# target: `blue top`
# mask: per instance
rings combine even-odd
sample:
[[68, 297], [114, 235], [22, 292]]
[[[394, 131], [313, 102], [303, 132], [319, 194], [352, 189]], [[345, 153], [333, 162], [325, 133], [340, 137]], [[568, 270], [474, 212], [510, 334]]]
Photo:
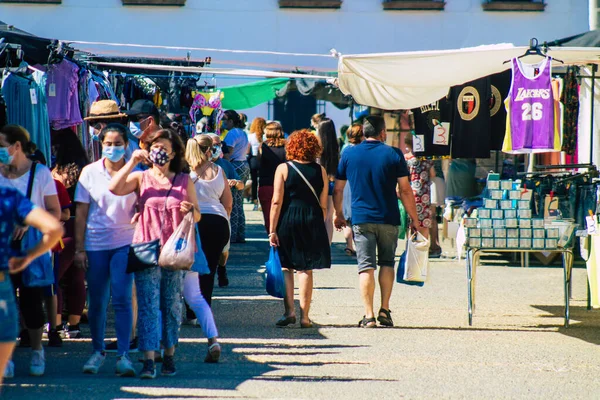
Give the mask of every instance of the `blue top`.
[[239, 180], [239, 176], [235, 170], [235, 169], [231, 163], [227, 160], [223, 158], [218, 158], [214, 163], [222, 168], [224, 172], [227, 179], [230, 179]]
[[400, 225], [400, 217], [396, 189], [398, 178], [410, 176], [403, 154], [399, 149], [391, 147], [379, 141], [373, 140], [366, 140], [359, 144], [345, 149], [341, 157], [337, 172], [336, 179], [347, 180], [351, 187], [351, 195], [352, 203], [351, 212], [353, 225], [369, 223], [379, 224]]
[[235, 162], [239, 162], [246, 161], [246, 156], [248, 151], [249, 143], [248, 137], [245, 131], [239, 128], [235, 128], [229, 131], [228, 131], [223, 141], [230, 149], [231, 154], [230, 157], [230, 161]]
[[15, 189], [0, 186], [0, 270], [8, 270], [8, 259], [13, 256], [10, 246], [12, 239], [12, 234], [17, 224], [24, 225], [24, 221], [27, 216], [35, 207], [28, 199]]

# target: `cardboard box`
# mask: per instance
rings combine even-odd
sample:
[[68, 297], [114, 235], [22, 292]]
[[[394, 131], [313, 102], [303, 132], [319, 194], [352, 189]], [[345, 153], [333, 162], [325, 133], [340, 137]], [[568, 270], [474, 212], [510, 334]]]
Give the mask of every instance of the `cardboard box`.
[[519, 248], [520, 246], [519, 239], [515, 238], [508, 238], [507, 241], [507, 248]]
[[494, 239], [492, 238], [483, 238], [482, 241], [482, 245], [480, 245], [484, 248], [493, 248], [494, 246]]
[[464, 226], [467, 228], [472, 228], [477, 227], [477, 222], [478, 222], [476, 218], [465, 218], [464, 221]]
[[509, 191], [513, 189], [513, 181], [511, 180], [501, 180], [500, 183], [500, 189], [503, 190], [509, 190]]
[[480, 208], [476, 211], [478, 212], [478, 217], [481, 219], [490, 219], [491, 217], [491, 212], [492, 210], [484, 208]]
[[481, 229], [479, 228], [468, 228], [468, 237], [471, 238], [480, 238], [481, 236]]
[[558, 240], [556, 239], [546, 239], [545, 244], [545, 248], [550, 249], [556, 249], [558, 246]]
[[519, 190], [512, 190], [510, 191], [509, 192], [509, 199], [512, 200], [521, 200], [521, 191]]
[[472, 248], [480, 248], [482, 239], [480, 238], [469, 238], [468, 245]]
[[491, 190], [489, 191], [490, 197], [491, 199], [498, 200], [502, 200], [503, 198], [503, 191], [501, 190]]
[[505, 221], [506, 228], [518, 228], [519, 224], [519, 223], [518, 219], [514, 218], [506, 218]]
[[531, 228], [532, 226], [532, 220], [527, 218], [523, 218], [525, 219], [519, 219], [519, 228]]
[[534, 228], [533, 231], [533, 238], [536, 239], [545, 239], [546, 234], [546, 230], [544, 229]]
[[504, 218], [504, 214], [503, 210], [492, 210], [492, 219], [502, 219]]
[[506, 230], [507, 236], [507, 238], [511, 239], [518, 239], [519, 237], [519, 229], [514, 228], [512, 229], [508, 229]]
[[492, 219], [480, 219], [479, 222], [480, 228], [492, 228], [493, 226]]
[[487, 181], [487, 186], [488, 190], [499, 190], [500, 188], [500, 181], [494, 180], [496, 181], [490, 180]]
[[497, 209], [498, 207], [498, 201], [494, 199], [486, 199], [485, 198], [484, 203], [485, 208], [490, 209]]
[[494, 238], [506, 238], [507, 236], [507, 229], [503, 228], [495, 228], [494, 231]]
[[542, 249], [546, 247], [545, 239], [533, 239], [533, 243], [532, 248], [537, 249]]
[[520, 238], [519, 241], [519, 248], [526, 249], [531, 249], [532, 247], [532, 239], [524, 238]]
[[514, 208], [513, 201], [511, 200], [501, 200], [500, 204], [500, 208], [503, 210], [510, 210]]
[[533, 218], [532, 221], [532, 227], [535, 228], [544, 228], [544, 219], [540, 218]]
[[494, 173], [490, 172], [487, 177], [487, 181], [500, 181], [500, 174], [498, 173]]
[[549, 239], [559, 239], [560, 237], [560, 230], [557, 228], [550, 228], [546, 229], [546, 237]]
[[517, 204], [517, 208], [520, 210], [527, 210], [531, 208], [530, 203], [530, 201], [526, 200], [518, 200]]
[[505, 213], [505, 218], [517, 218], [517, 211], [514, 207], [513, 209], [505, 210], [504, 215]]
[[504, 228], [505, 226], [505, 220], [503, 219], [493, 219], [493, 228]]
[[481, 237], [484, 238], [493, 238], [494, 236], [494, 229], [492, 228], [482, 228], [481, 231]]
[[507, 247], [507, 239], [503, 238], [496, 238], [494, 241], [494, 247], [502, 249]]
[[532, 229], [522, 228], [519, 231], [519, 237], [522, 238], [526, 238], [531, 239], [533, 236]]
[[532, 210], [530, 209], [519, 209], [518, 212], [518, 217], [522, 219], [531, 219], [532, 217]]

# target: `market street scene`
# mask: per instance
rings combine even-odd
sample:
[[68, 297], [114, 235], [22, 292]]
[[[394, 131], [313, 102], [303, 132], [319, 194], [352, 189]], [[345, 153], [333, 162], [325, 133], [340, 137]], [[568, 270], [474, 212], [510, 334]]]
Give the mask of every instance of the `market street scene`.
[[184, 398], [329, 399], [333, 397], [405, 399], [596, 399], [600, 397], [600, 270], [600, 6], [596, 0], [451, 0], [98, 0], [0, 0], [0, 373], [0, 397], [14, 399], [167, 399]]

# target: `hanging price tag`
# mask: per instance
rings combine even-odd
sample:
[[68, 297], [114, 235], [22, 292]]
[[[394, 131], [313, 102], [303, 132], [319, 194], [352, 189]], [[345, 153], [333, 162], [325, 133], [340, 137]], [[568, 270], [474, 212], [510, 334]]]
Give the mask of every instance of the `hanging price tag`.
[[49, 97], [56, 97], [56, 87], [55, 83], [51, 83], [50, 85], [49, 83], [48, 93]]
[[38, 104], [37, 94], [35, 89], [31, 87], [30, 92], [31, 104], [34, 105]]
[[433, 145], [439, 145], [448, 146], [449, 142], [448, 140], [450, 132], [450, 124], [446, 122], [442, 122], [435, 125], [433, 133]]
[[413, 136], [413, 152], [424, 152], [425, 148], [424, 135], [417, 135]]

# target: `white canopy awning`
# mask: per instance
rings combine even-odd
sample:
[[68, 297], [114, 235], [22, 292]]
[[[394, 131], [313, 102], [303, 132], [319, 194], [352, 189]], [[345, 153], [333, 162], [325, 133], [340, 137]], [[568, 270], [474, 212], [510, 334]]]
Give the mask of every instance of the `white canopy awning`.
[[[451, 50], [355, 55], [346, 55], [340, 56], [338, 68], [338, 84], [344, 94], [351, 95], [358, 104], [389, 110], [410, 109], [431, 103], [445, 96], [451, 87], [506, 70], [512, 64], [503, 62], [523, 54], [529, 47], [516, 47], [510, 44], [495, 45]], [[564, 61], [564, 65], [600, 63], [600, 48], [558, 48], [548, 50], [548, 56]], [[541, 57], [530, 56], [522, 59], [526, 62], [536, 62]], [[553, 62], [554, 66], [563, 64]]]

